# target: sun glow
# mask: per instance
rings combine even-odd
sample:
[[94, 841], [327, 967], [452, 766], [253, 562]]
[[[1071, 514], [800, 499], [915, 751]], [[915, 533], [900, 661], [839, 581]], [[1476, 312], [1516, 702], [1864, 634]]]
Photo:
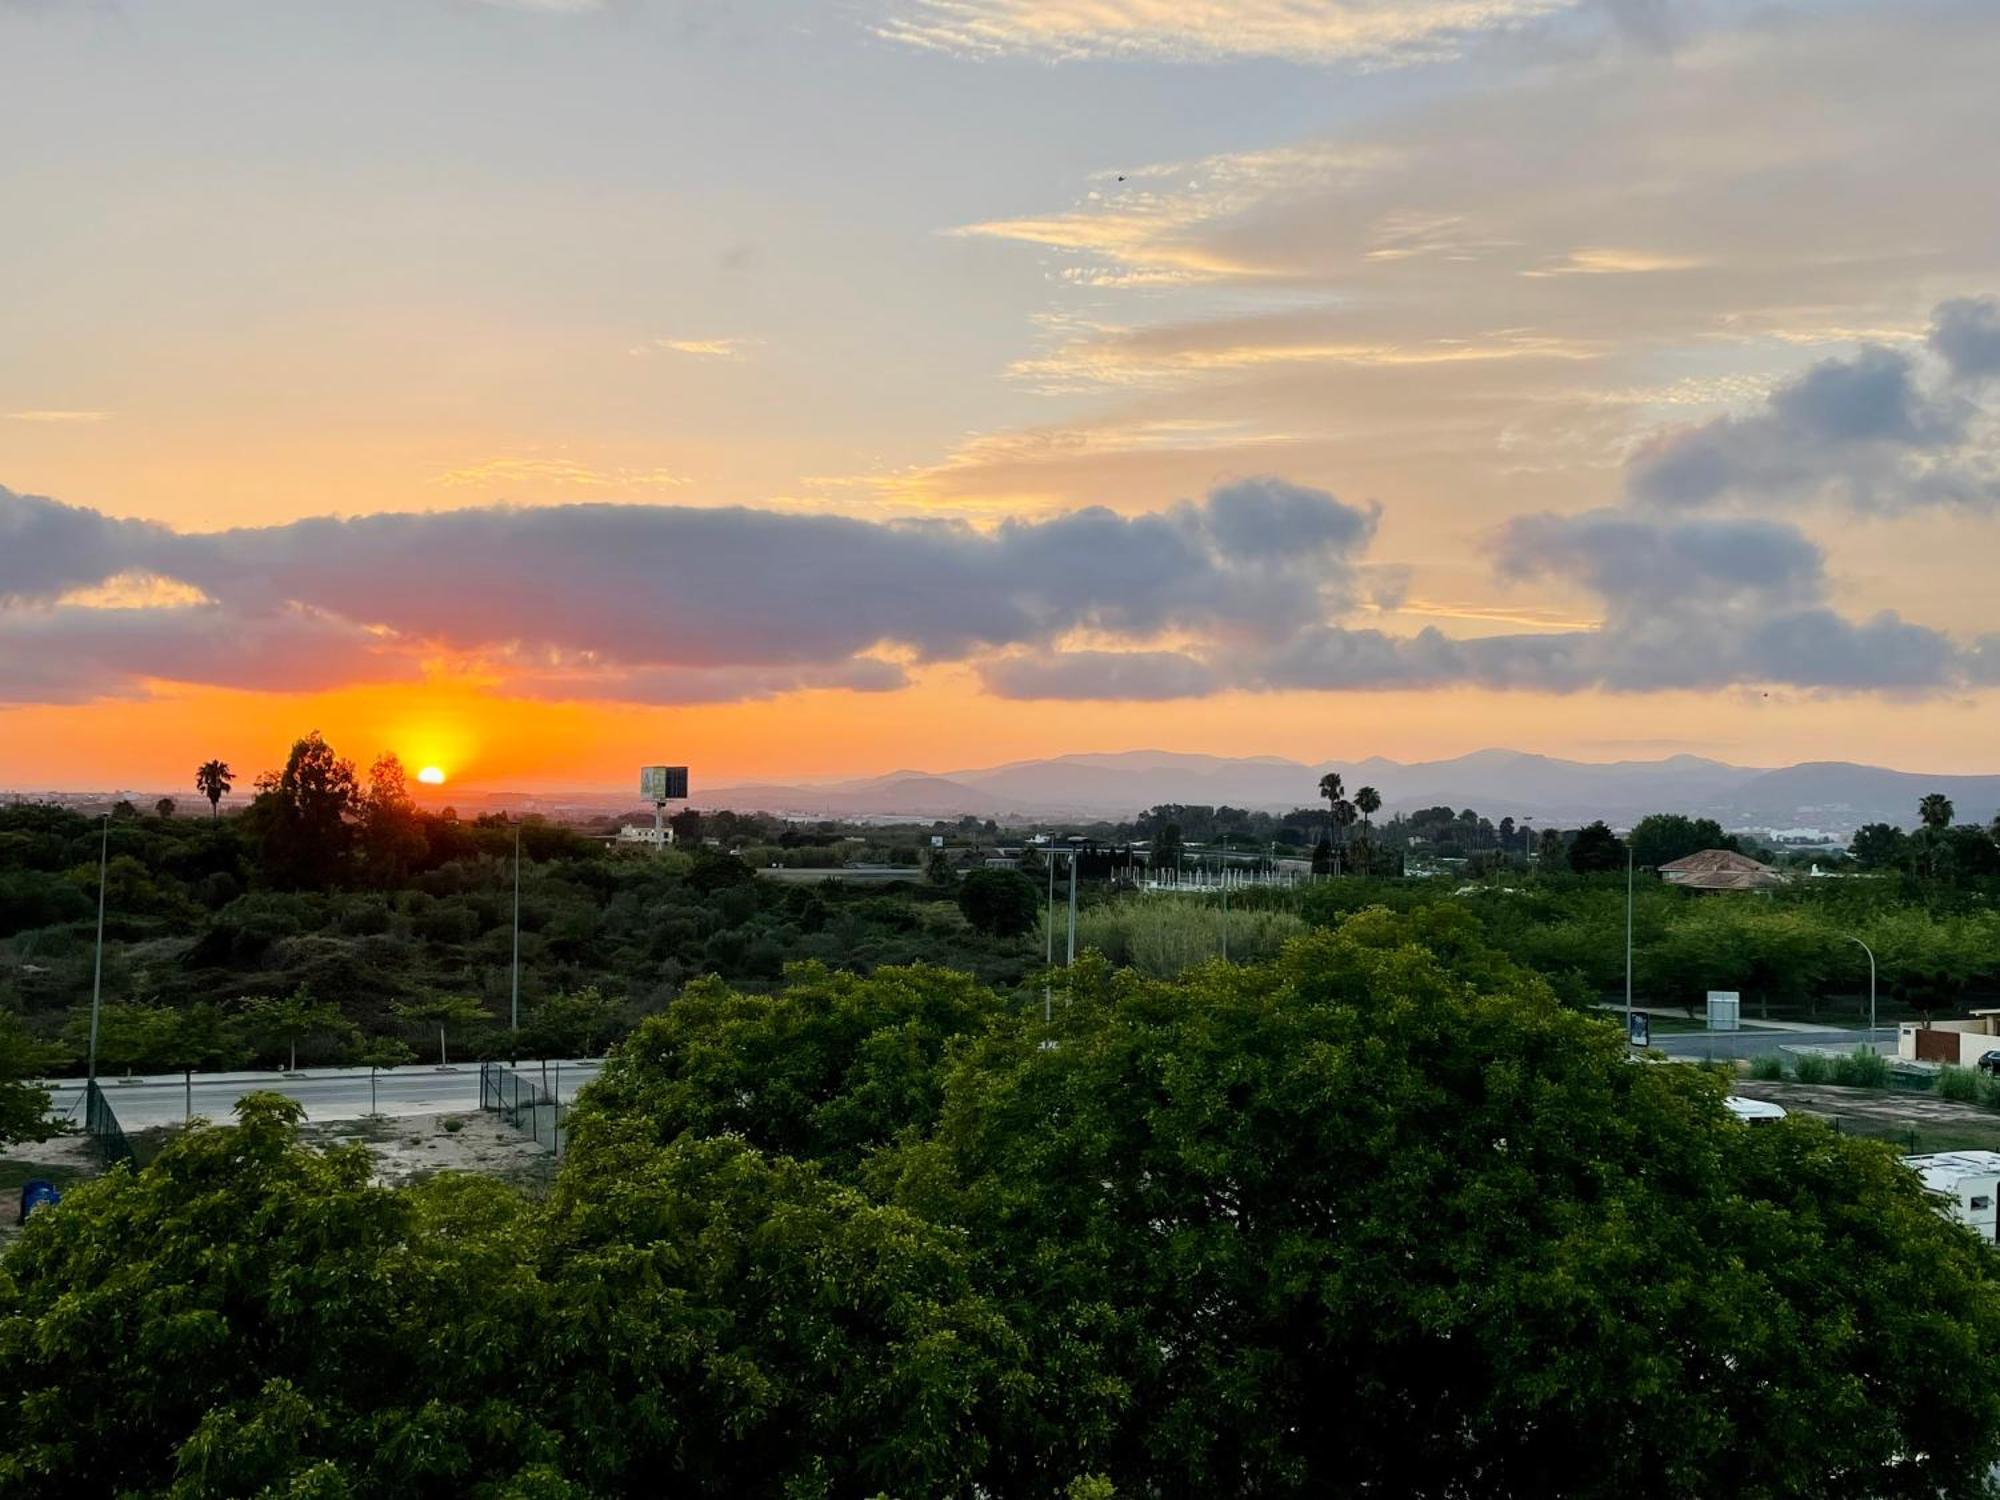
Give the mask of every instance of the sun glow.
[[417, 772], [417, 780], [421, 783], [431, 786], [439, 786], [444, 784], [447, 778], [445, 773], [441, 768], [434, 766], [426, 766]]

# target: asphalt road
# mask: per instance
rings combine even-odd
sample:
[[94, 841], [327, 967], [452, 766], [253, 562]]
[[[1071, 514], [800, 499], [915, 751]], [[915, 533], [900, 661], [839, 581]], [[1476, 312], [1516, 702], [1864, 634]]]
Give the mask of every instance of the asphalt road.
[[[1659, 1033], [1652, 1036], [1652, 1048], [1669, 1056], [1688, 1058], [1748, 1058], [1777, 1054], [1781, 1048], [1803, 1046], [1851, 1052], [1858, 1046], [1870, 1044], [1871, 1035], [1867, 1029], [1828, 1028], [1816, 1030], [1745, 1030], [1734, 1032]], [[1873, 1048], [1893, 1054], [1897, 1039], [1896, 1028], [1886, 1026], [1873, 1033]]]
[[[299, 1076], [252, 1072], [194, 1075], [191, 1089], [180, 1074], [101, 1078], [101, 1084], [122, 1127], [128, 1131], [181, 1122], [188, 1113], [225, 1121], [239, 1097], [254, 1091], [276, 1091], [302, 1103], [311, 1122], [358, 1119], [371, 1112], [370, 1071], [364, 1068], [303, 1069]], [[386, 1115], [418, 1115], [479, 1109], [479, 1066], [476, 1062], [443, 1070], [418, 1064], [376, 1073], [373, 1107]], [[547, 1063], [548, 1087], [566, 1102], [597, 1075], [601, 1061], [592, 1059]], [[83, 1079], [48, 1080], [54, 1111], [80, 1119]], [[543, 1063], [522, 1063], [517, 1071], [537, 1081], [543, 1077]]]

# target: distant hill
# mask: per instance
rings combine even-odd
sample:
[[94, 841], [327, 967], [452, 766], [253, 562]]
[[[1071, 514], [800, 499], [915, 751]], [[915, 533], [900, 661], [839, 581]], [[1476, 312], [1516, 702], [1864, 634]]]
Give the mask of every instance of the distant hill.
[[1658, 810], [1711, 816], [1731, 827], [1814, 827], [1841, 834], [1872, 820], [1912, 826], [1919, 797], [1937, 790], [1954, 800], [1959, 821], [1989, 822], [2000, 810], [2000, 775], [1933, 775], [1831, 761], [1772, 769], [1737, 766], [1690, 755], [1599, 764], [1491, 748], [1448, 760], [1404, 764], [1379, 757], [1308, 764], [1272, 757], [1233, 758], [1152, 750], [1070, 755], [934, 774], [911, 770], [823, 785], [759, 784], [698, 789], [697, 804], [810, 815], [934, 818], [950, 816], [1123, 818], [1162, 803], [1224, 804], [1273, 812], [1316, 803], [1320, 775], [1338, 770], [1350, 788], [1374, 784], [1391, 813], [1442, 804], [1474, 808], [1489, 816], [1572, 824], [1600, 817], [1619, 824]]

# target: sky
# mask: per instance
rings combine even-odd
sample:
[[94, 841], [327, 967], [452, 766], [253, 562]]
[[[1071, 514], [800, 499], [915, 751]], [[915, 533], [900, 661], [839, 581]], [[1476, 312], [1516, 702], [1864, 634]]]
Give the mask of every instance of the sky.
[[978, 766], [1041, 755], [1147, 747], [1319, 759], [1440, 758], [1496, 744], [1595, 761], [1695, 753], [1751, 765], [1848, 758], [1934, 771], [2000, 771], [2000, 153], [2000, 8], [1982, 0], [318, 0], [0, 0], [0, 787], [175, 787], [213, 755], [251, 776], [312, 728], [363, 764], [385, 750], [484, 788], [623, 787], [641, 763], [688, 762], [698, 783]]

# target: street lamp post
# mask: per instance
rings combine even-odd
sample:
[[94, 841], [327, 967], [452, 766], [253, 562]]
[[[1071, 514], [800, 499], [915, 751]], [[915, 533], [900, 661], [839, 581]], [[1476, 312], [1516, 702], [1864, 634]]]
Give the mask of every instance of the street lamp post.
[[88, 1046], [86, 1094], [95, 1082], [101, 1000], [107, 877], [108, 873], [108, 835], [111, 818], [107, 812], [103, 819], [100, 855], [100, 874], [96, 934], [96, 945]]
[[1628, 860], [1628, 880], [1625, 931], [1625, 988], [1626, 1036], [1629, 1044], [1633, 1035], [1633, 923], [1634, 853], [1628, 838], [1627, 846]]
[[1068, 931], [1066, 957], [1066, 966], [1074, 966], [1076, 951], [1076, 930], [1078, 906], [1078, 851], [1073, 847], [1070, 851], [1070, 884], [1068, 904]]
[[1877, 989], [1876, 960], [1871, 948], [1860, 938], [1850, 935], [1844, 935], [1846, 939], [1862, 949], [1867, 954], [1870, 974], [1869, 994], [1870, 1042], [1874, 1042], [1876, 1030], [1876, 995]]
[[518, 1051], [520, 980], [520, 907], [521, 885], [521, 827], [517, 822], [514, 831], [514, 878], [510, 1027], [516, 1055]]

